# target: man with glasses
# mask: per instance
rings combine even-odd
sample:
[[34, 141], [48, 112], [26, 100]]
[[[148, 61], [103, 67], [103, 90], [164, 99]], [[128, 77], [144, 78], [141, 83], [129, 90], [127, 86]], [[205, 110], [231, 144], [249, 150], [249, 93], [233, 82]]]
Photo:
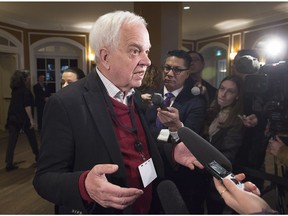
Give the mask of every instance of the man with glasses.
[[217, 89], [208, 82], [206, 80], [202, 79], [202, 72], [205, 66], [205, 61], [203, 56], [201, 53], [194, 51], [190, 51], [187, 53], [191, 56], [192, 62], [191, 60], [190, 71], [190, 77], [186, 82], [187, 87], [190, 87], [191, 89], [195, 86], [197, 86], [201, 88], [201, 94], [204, 95], [206, 102], [207, 107], [209, 106], [212, 101], [215, 97], [216, 91]]
[[[162, 109], [155, 105], [149, 108], [146, 112], [146, 117], [148, 121], [151, 132], [157, 143], [159, 150], [163, 152], [164, 146], [171, 145], [175, 145], [179, 139], [177, 134], [177, 130], [184, 125], [199, 133], [202, 128], [205, 114], [205, 102], [202, 96], [192, 96], [191, 89], [184, 86], [185, 81], [189, 78], [190, 73], [189, 73], [191, 61], [191, 58], [187, 52], [182, 50], [172, 50], [167, 53], [165, 62], [162, 67], [163, 77], [163, 87], [156, 93], [161, 93], [165, 102], [167, 98], [170, 98], [170, 104], [165, 105], [168, 109]], [[192, 172], [184, 167], [179, 167], [178, 171], [171, 171], [174, 163], [171, 161], [164, 161], [166, 174], [166, 178], [173, 180], [177, 186], [191, 213], [196, 212], [193, 208], [197, 207], [194, 199], [196, 192], [196, 185], [190, 183], [200, 175], [197, 175], [198, 169]]]

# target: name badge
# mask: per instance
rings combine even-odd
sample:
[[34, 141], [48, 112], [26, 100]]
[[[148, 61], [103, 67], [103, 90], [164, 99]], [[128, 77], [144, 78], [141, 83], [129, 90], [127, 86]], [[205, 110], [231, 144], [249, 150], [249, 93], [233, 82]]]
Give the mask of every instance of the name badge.
[[138, 167], [142, 181], [144, 188], [152, 182], [157, 176], [154, 165], [151, 157], [150, 159], [149, 159], [140, 165]]

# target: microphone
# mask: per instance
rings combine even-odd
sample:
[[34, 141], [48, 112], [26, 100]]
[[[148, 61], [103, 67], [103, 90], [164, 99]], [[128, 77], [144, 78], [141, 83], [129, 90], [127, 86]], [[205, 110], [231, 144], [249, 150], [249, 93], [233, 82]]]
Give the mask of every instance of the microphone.
[[168, 110], [167, 109], [166, 105], [165, 107], [163, 103], [164, 100], [161, 94], [159, 93], [153, 93], [151, 99], [151, 100], [154, 105], [159, 107], [164, 110]]
[[165, 213], [166, 214], [189, 214], [189, 212], [181, 195], [178, 189], [174, 183], [170, 180], [165, 180], [161, 182], [160, 182], [158, 186], [157, 187], [157, 192], [162, 206]]
[[180, 139], [197, 159], [206, 169], [207, 171], [221, 181], [224, 178], [230, 178], [239, 188], [243, 189], [244, 185], [236, 180], [233, 175], [231, 171], [232, 171], [232, 165], [230, 161], [217, 149], [202, 137], [190, 129], [186, 127], [181, 127], [183, 128], [178, 129], [178, 135]]
[[200, 95], [205, 95], [207, 91], [207, 88], [200, 83], [202, 82], [196, 82], [194, 85], [194, 86], [191, 90], [192, 95], [196, 96], [202, 94]]
[[196, 86], [194, 86], [191, 90], [192, 95], [196, 96], [200, 94], [201, 92], [200, 88]]

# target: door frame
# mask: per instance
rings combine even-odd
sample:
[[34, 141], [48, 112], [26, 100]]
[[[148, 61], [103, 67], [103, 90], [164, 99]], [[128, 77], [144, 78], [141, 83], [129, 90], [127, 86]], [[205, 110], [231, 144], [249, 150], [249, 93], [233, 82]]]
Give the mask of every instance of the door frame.
[[[16, 46], [9, 46], [9, 42], [7, 46], [3, 45], [0, 45], [0, 53], [4, 53], [2, 54], [6, 56], [6, 55], [11, 56], [15, 59], [14, 64], [15, 62], [15, 67], [10, 68], [14, 68], [9, 71], [5, 70], [6, 71], [2, 70], [0, 72], [0, 86], [1, 84], [0, 93], [0, 130], [5, 130], [5, 126], [8, 112], [8, 108], [10, 103], [11, 95], [11, 91], [9, 85], [11, 76], [15, 71], [17, 69], [24, 68], [24, 50], [23, 45], [16, 37], [9, 33], [4, 30], [0, 29], [0, 33], [1, 37], [2, 37], [13, 43]], [[23, 38], [23, 33], [22, 35], [22, 40]]]
[[[31, 71], [34, 71], [34, 73], [31, 73], [32, 84], [37, 82], [37, 73], [36, 68], [37, 70], [36, 63], [36, 58], [39, 57], [51, 58], [51, 53], [44, 53], [40, 55], [40, 54], [36, 52], [39, 47], [44, 47], [44, 46], [49, 44], [50, 45], [54, 43], [57, 44], [67, 44], [79, 49], [80, 49], [81, 53], [81, 56], [79, 56], [79, 65], [82, 65], [83, 72], [87, 72], [86, 54], [86, 50], [84, 46], [77, 42], [73, 40], [67, 38], [59, 37], [50, 37], [38, 41], [34, 43], [29, 47], [30, 51], [30, 65]], [[60, 58], [62, 57], [66, 59], [67, 55], [53, 55], [52, 59], [53, 58]], [[55, 67], [57, 66], [55, 61]]]

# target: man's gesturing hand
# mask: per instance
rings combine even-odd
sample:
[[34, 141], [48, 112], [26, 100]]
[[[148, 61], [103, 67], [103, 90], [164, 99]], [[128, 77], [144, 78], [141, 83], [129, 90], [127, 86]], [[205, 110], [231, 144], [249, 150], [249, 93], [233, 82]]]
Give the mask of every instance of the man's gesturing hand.
[[117, 185], [112, 184], [107, 181], [106, 174], [112, 174], [118, 170], [118, 166], [111, 164], [103, 164], [101, 165], [95, 165], [91, 171], [89, 172], [85, 181], [85, 186], [88, 193], [90, 197], [94, 200], [100, 205], [106, 208], [111, 207], [117, 209], [123, 209], [130, 205], [134, 203], [137, 198], [143, 194], [142, 190], [135, 188], [124, 188]]

